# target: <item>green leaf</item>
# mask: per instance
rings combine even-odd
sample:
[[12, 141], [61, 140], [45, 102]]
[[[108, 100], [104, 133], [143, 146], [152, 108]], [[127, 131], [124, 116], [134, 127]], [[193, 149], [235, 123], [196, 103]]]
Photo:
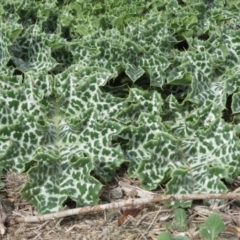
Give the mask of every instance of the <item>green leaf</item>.
[[[239, 171], [231, 168], [228, 164], [232, 161], [236, 163], [238, 162], [238, 158], [236, 154], [239, 151], [232, 127], [222, 121], [217, 121], [206, 131], [199, 130], [189, 139], [182, 141], [181, 156], [185, 157], [182, 159], [187, 159], [188, 164], [186, 168], [181, 170], [179, 169], [174, 170], [172, 174], [172, 180], [167, 185], [167, 194], [179, 192], [181, 194], [197, 192], [225, 192], [228, 190], [220, 180], [232, 175], [234, 171]], [[182, 205], [188, 207], [190, 203]], [[226, 146], [226, 142], [231, 145]], [[233, 157], [228, 158], [229, 154]], [[229, 166], [227, 169], [226, 166]]]
[[178, 72], [174, 72], [174, 76], [173, 77], [172, 75], [173, 79], [168, 79], [168, 83], [170, 84], [183, 85], [187, 85], [191, 84], [193, 78], [191, 73], [190, 72], [176, 71]]
[[[25, 112], [29, 112], [35, 116], [44, 118], [46, 114], [46, 107], [43, 100], [44, 96], [44, 91], [51, 91], [51, 89], [39, 90], [37, 89], [33, 79], [34, 79], [34, 75], [30, 74], [26, 76], [26, 82], [18, 88], [21, 82], [15, 83], [16, 89], [12, 88], [11, 90], [1, 91], [0, 100], [1, 110], [1, 115], [0, 119], [1, 127], [10, 125], [16, 123], [18, 116]], [[52, 83], [49, 83], [50, 79], [46, 76], [44, 85], [50, 87]], [[16, 78], [12, 78], [14, 81], [19, 80]], [[10, 86], [7, 87], [10, 88]]]
[[223, 77], [226, 82], [226, 92], [229, 94], [235, 93], [234, 92], [239, 90], [239, 79], [240, 73], [238, 68], [236, 67], [237, 68], [229, 69], [225, 72], [225, 73]]
[[121, 145], [125, 155], [126, 159], [129, 160], [130, 164], [128, 169], [128, 173], [132, 176], [136, 176], [136, 173], [140, 163], [145, 159], [150, 157], [149, 153], [146, 152], [143, 145], [150, 140], [156, 138], [158, 133], [162, 132], [163, 129], [164, 131], [164, 127], [161, 123], [161, 120], [157, 115], [155, 116], [151, 114], [143, 113], [141, 113], [137, 122], [138, 126], [137, 127], [131, 126], [124, 128], [119, 135], [122, 138], [128, 140], [127, 144], [123, 144]]
[[0, 129], [0, 143], [1, 148], [0, 153], [1, 153], [0, 158], [0, 168], [10, 169], [19, 172], [25, 170], [25, 164], [30, 161], [39, 147], [41, 143], [41, 128], [35, 120], [33, 116], [28, 114], [24, 113], [17, 118], [15, 124], [10, 124]]
[[218, 235], [222, 232], [224, 231], [225, 226], [221, 217], [217, 214], [211, 214], [206, 220], [203, 225], [200, 229], [199, 232], [200, 236], [204, 239], [214, 240], [217, 239]]
[[132, 65], [128, 66], [125, 72], [126, 72], [126, 73], [133, 82], [134, 82], [138, 79], [143, 75], [145, 71], [140, 67], [130, 66]]
[[173, 238], [169, 232], [163, 232], [159, 234], [157, 240], [172, 240]]
[[187, 228], [187, 216], [185, 210], [181, 209], [177, 209], [175, 210], [174, 211], [174, 218], [173, 227], [178, 230], [181, 231], [185, 231]]
[[189, 240], [191, 239], [185, 236], [173, 236], [168, 232], [163, 232], [159, 234], [157, 240]]
[[48, 37], [42, 33], [40, 29], [37, 25], [32, 25], [34, 26], [29, 27], [22, 36], [20, 36], [15, 40], [10, 48], [10, 52], [12, 56], [12, 60], [16, 68], [24, 72], [27, 71], [37, 71], [41, 70], [43, 71], [47, 71], [55, 67], [57, 63], [51, 55], [51, 49], [45, 45], [45, 41]]
[[191, 240], [191, 239], [185, 236], [175, 236], [174, 235], [173, 240]]
[[[166, 223], [164, 224], [166, 227], [168, 229], [180, 231], [182, 232], [187, 230], [187, 216], [185, 210], [179, 208], [174, 210], [174, 214], [173, 221], [170, 223]], [[175, 240], [175, 237], [174, 238]]]
[[139, 178], [143, 187], [150, 190], [155, 189], [158, 185], [164, 179], [165, 173], [175, 165], [176, 166], [180, 167], [185, 165], [184, 159], [179, 150], [178, 146], [181, 142], [177, 139], [176, 139], [171, 135], [165, 132], [160, 132], [160, 130], [158, 134], [155, 138], [155, 140], [151, 140], [147, 142], [143, 145], [143, 149], [148, 152], [151, 157], [149, 159], [145, 159], [140, 162], [137, 172]]
[[[57, 212], [63, 209], [63, 204], [67, 199], [69, 197], [76, 202], [77, 206], [89, 205], [98, 203], [98, 193], [102, 186], [97, 180], [90, 176], [90, 172], [94, 169], [92, 159], [84, 157], [78, 158], [75, 151], [70, 155], [69, 154], [65, 155], [63, 152], [67, 150], [63, 148], [59, 151], [61, 156], [55, 156], [44, 153], [37, 154], [34, 159], [39, 162], [36, 167], [32, 167], [28, 174], [28, 176], [34, 181], [25, 184], [20, 193], [23, 197], [32, 203], [36, 207], [38, 212], [44, 213]], [[71, 161], [72, 162], [67, 161], [70, 156]], [[73, 146], [71, 150], [74, 150]]]
[[3, 72], [4, 72], [8, 71], [6, 70], [6, 66], [11, 56], [9, 52], [8, 47], [9, 47], [11, 43], [9, 39], [7, 38], [6, 34], [4, 34], [3, 30], [0, 30], [0, 45], [1, 49], [0, 56], [0, 72], [2, 76]]
[[240, 107], [239, 103], [240, 97], [240, 92], [236, 92], [238, 93], [234, 93], [232, 97], [232, 102], [231, 106], [232, 112], [233, 114], [238, 113], [240, 112]]

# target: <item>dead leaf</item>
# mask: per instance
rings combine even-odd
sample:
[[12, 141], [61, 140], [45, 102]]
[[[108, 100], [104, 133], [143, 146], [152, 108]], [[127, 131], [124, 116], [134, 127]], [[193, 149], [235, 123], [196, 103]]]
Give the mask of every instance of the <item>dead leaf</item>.
[[122, 189], [120, 187], [116, 187], [118, 188], [115, 188], [111, 190], [110, 191], [110, 197], [114, 199], [118, 199], [122, 198], [123, 194]]
[[148, 191], [147, 191], [138, 187], [130, 185], [129, 183], [121, 181], [118, 182], [119, 186], [127, 196], [134, 197], [138, 196], [138, 197], [142, 198], [146, 198], [146, 197], [150, 199], [150, 200], [155, 196], [158, 194]]
[[129, 208], [125, 209], [120, 217], [119, 216], [118, 222], [118, 226], [121, 226], [128, 218], [128, 216], [136, 217], [140, 212], [141, 210], [145, 208], [145, 205], [143, 205], [138, 208]]
[[223, 231], [228, 232], [238, 237], [239, 239], [240, 235], [240, 228], [236, 226], [230, 225], [228, 225], [225, 229], [225, 230]]

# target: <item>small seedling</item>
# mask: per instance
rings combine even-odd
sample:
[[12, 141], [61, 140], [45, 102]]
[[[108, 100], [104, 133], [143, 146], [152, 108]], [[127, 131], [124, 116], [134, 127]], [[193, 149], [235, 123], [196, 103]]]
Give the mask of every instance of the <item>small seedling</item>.
[[185, 210], [179, 208], [174, 211], [174, 217], [172, 223], [166, 223], [165, 226], [170, 229], [180, 231], [182, 232], [186, 230], [187, 228], [187, 216]]
[[214, 213], [209, 216], [204, 223], [200, 228], [199, 234], [203, 239], [208, 240], [225, 240], [227, 239], [223, 238], [218, 237], [220, 233], [222, 233], [224, 230], [225, 226], [222, 219], [218, 214]]
[[[180, 231], [184, 231], [187, 230], [187, 217], [186, 213], [184, 209], [179, 208], [179, 209], [174, 210], [174, 215], [172, 223], [166, 223], [165, 225], [168, 229]], [[158, 239], [159, 240], [190, 240], [188, 237], [184, 236], [173, 236], [167, 231], [159, 234]]]
[[157, 239], [158, 240], [189, 240], [191, 239], [185, 236], [173, 236], [168, 232], [167, 231], [165, 232], [160, 233]]
[[[215, 213], [210, 215], [200, 227], [199, 234], [201, 238], [201, 239], [208, 240], [227, 240], [226, 238], [222, 238], [218, 236], [223, 232], [225, 227], [224, 223], [222, 219], [218, 214]], [[166, 224], [167, 227], [176, 230], [185, 229], [186, 231], [186, 214], [184, 210], [182, 209], [176, 209], [174, 212], [174, 219], [172, 223], [168, 224]], [[185, 236], [173, 236], [167, 231], [159, 234], [157, 240], [189, 240], [191, 239]]]

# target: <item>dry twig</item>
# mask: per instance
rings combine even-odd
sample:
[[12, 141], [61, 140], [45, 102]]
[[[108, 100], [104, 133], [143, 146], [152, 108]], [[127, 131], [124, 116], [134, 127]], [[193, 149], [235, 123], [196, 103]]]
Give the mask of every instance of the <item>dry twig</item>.
[[18, 216], [8, 216], [6, 221], [10, 221], [12, 220], [17, 223], [32, 222], [40, 222], [62, 218], [69, 216], [77, 215], [79, 214], [94, 213], [106, 210], [115, 209], [125, 207], [136, 207], [143, 204], [153, 203], [168, 202], [178, 200], [190, 200], [213, 199], [240, 199], [240, 194], [236, 193], [227, 193], [225, 194], [194, 194], [172, 195], [152, 195], [147, 197], [141, 198], [130, 198], [127, 200], [100, 205], [83, 207], [81, 208], [71, 209], [55, 213], [33, 216], [20, 217]]
[[0, 203], [0, 234], [3, 235], [5, 234], [6, 229], [4, 225], [5, 220], [6, 222], [7, 214], [4, 212], [3, 207], [1, 201]]

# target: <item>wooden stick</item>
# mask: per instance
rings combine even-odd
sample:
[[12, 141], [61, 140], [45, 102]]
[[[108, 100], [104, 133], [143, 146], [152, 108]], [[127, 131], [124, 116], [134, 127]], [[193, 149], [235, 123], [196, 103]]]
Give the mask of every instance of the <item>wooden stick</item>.
[[135, 207], [143, 204], [154, 203], [166, 202], [178, 200], [190, 200], [213, 199], [240, 199], [240, 193], [233, 193], [209, 194], [193, 194], [171, 195], [153, 195], [148, 197], [140, 198], [130, 198], [127, 200], [100, 205], [83, 207], [79, 208], [66, 210], [55, 213], [45, 214], [46, 215], [28, 216], [24, 217], [12, 216], [7, 217], [6, 221], [13, 221], [16, 223], [26, 223], [40, 222], [57, 219], [80, 214], [94, 213], [106, 210], [115, 209], [125, 207]]

